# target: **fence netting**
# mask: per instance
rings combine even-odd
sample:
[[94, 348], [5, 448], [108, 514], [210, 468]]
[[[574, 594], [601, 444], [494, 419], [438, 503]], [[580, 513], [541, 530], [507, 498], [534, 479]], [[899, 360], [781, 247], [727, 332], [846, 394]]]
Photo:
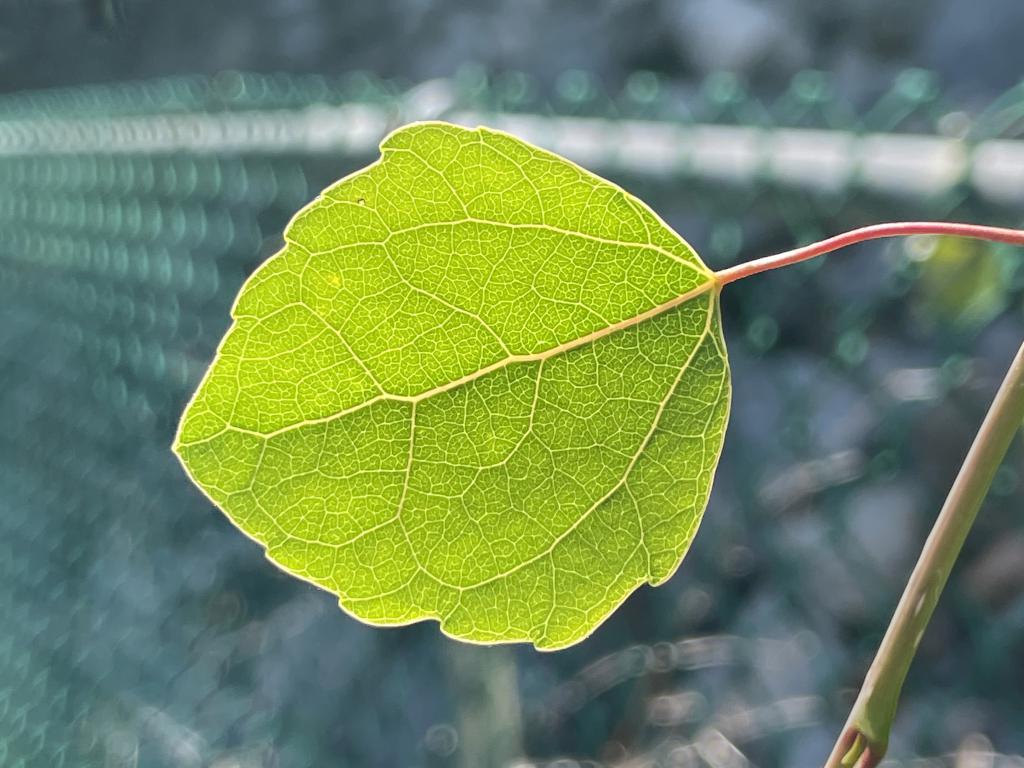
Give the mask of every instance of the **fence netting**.
[[[949, 219], [1024, 226], [1024, 83], [990, 104], [950, 103], [930, 73], [908, 70], [870, 104], [840, 103], [823, 73], [803, 72], [771, 103], [753, 98], [727, 73], [685, 92], [641, 71], [613, 94], [582, 70], [564, 73], [553, 93], [541, 94], [526, 75], [466, 69], [450, 81], [387, 83], [359, 73], [338, 77], [232, 74], [15, 94], [0, 98], [0, 766], [302, 767], [307, 766], [816, 766], [828, 753], [931, 523], [1024, 328], [1022, 253], [1006, 246], [927, 238], [876, 243], [732, 286], [723, 303], [735, 381], [734, 411], [716, 489], [692, 552], [667, 586], [641, 589], [586, 643], [554, 655], [522, 647], [478, 648], [448, 641], [432, 623], [388, 630], [364, 627], [342, 613], [331, 596], [281, 574], [190, 485], [168, 448], [177, 419], [228, 325], [230, 305], [246, 275], [278, 248], [287, 218], [327, 184], [372, 160], [385, 130], [416, 118], [460, 119], [521, 128], [536, 142], [571, 155], [647, 200], [715, 269], [866, 223], [900, 219]], [[1000, 474], [910, 672], [890, 751], [894, 762], [915, 765], [1024, 766], [1024, 455], [1018, 445]]]

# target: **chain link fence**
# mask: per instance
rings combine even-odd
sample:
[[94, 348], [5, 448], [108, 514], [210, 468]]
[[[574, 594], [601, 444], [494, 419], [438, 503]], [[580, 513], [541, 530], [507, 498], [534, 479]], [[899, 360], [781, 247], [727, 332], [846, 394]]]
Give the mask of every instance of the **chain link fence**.
[[[908, 70], [871, 106], [840, 103], [822, 72], [801, 72], [771, 104], [753, 98], [727, 73], [686, 91], [639, 71], [613, 94], [584, 71], [566, 71], [546, 97], [525, 74], [467, 68], [455, 78], [410, 86], [357, 73], [339, 78], [234, 73], [7, 95], [0, 106], [0, 766], [40, 766], [282, 766], [815, 766], [827, 755], [934, 516], [1023, 329], [1024, 261], [1011, 247], [929, 239], [876, 243], [731, 287], [723, 304], [736, 386], [734, 413], [716, 489], [691, 555], [668, 586], [642, 589], [588, 641], [561, 654], [455, 645], [429, 624], [389, 630], [366, 628], [341, 613], [332, 598], [280, 573], [191, 487], [168, 449], [177, 419], [228, 324], [230, 304], [245, 277], [277, 248], [287, 218], [325, 185], [373, 159], [382, 134], [409, 119], [436, 118], [504, 126], [613, 178], [648, 202], [717, 268], [867, 223], [914, 217], [1024, 226], [1024, 83], [983, 109], [947, 102], [934, 76]], [[1024, 767], [1024, 541], [1020, 446], [1004, 466], [911, 671], [891, 748], [894, 763]]]

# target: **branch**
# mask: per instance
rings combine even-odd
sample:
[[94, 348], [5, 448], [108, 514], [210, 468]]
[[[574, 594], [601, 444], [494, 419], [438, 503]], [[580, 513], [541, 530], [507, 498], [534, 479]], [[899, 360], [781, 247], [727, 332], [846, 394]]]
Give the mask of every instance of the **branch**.
[[903, 682], [938, 599], [997, 470], [1024, 419], [1024, 348], [1023, 344], [1008, 371], [927, 540], [845, 726], [826, 764], [826, 768], [872, 768], [878, 765], [887, 750], [889, 736]]

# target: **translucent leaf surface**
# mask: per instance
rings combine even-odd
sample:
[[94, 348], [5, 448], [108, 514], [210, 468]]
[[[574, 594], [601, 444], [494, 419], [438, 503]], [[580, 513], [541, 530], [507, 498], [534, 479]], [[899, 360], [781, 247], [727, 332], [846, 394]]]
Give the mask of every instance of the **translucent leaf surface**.
[[1019, 260], [1011, 250], [1001, 253], [1000, 247], [983, 241], [963, 238], [927, 238], [908, 246], [918, 266], [917, 277], [914, 284], [914, 309], [919, 317], [931, 325], [951, 325], [964, 330], [974, 330], [984, 327], [1006, 308], [1012, 291], [1012, 273]]
[[639, 200], [573, 164], [504, 133], [427, 122], [401, 128], [383, 141], [381, 160], [330, 187], [295, 217], [285, 232], [286, 245], [247, 281], [233, 309], [234, 322], [181, 422], [174, 448], [197, 485], [282, 568], [337, 594], [344, 610], [373, 624], [401, 624], [433, 617], [451, 636], [476, 642], [529, 641], [551, 650], [583, 639], [639, 585], [667, 580], [688, 548], [705, 508], [728, 417], [730, 384], [714, 277], [685, 243]]

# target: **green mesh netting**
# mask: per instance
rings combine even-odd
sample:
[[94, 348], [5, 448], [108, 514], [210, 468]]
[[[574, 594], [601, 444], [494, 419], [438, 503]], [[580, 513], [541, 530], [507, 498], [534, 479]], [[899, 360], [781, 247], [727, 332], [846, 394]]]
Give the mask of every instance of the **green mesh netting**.
[[[713, 76], [695, 95], [679, 95], [649, 73], [634, 74], [621, 94], [606, 94], [586, 72], [566, 73], [555, 96], [543, 101], [525, 74], [468, 72], [454, 81], [409, 89], [360, 74], [339, 78], [231, 74], [5, 96], [0, 106], [0, 766], [235, 766], [575, 764], [734, 765], [815, 765], [827, 753], [928, 527], [1006, 362], [1023, 332], [1021, 254], [1011, 249], [954, 242], [883, 243], [736, 286], [725, 300], [725, 322], [734, 357], [737, 401], [717, 489], [692, 554], [669, 586], [636, 594], [590, 641], [561, 655], [454, 645], [429, 626], [374, 631], [341, 614], [330, 597], [279, 573], [190, 486], [168, 449], [177, 418], [228, 323], [228, 309], [243, 279], [278, 246], [282, 226], [318, 189], [373, 158], [373, 144], [388, 127], [417, 116], [529, 116], [540, 143], [564, 141], [568, 115], [597, 131], [629, 125], [777, 129], [821, 129], [828, 136], [929, 135], [953, 140], [969, 160], [951, 181], [889, 186], [857, 167], [815, 186], [759, 161], [728, 178], [693, 163], [638, 163], [603, 144], [585, 161], [646, 199], [717, 267], [876, 220], [945, 217], [1021, 226], [1017, 171], [990, 158], [984, 172], [1010, 168], [998, 195], [978, 180], [976, 147], [1018, 151], [1024, 131], [1024, 85], [979, 112], [946, 101], [928, 72], [907, 72], [872, 106], [837, 103], [824, 74], [803, 72], [773, 104], [755, 101], [728, 75]], [[1002, 753], [1024, 751], [1024, 524], [1020, 450], [1003, 470], [911, 674], [892, 747], [894, 756], [947, 755], [965, 744]]]

